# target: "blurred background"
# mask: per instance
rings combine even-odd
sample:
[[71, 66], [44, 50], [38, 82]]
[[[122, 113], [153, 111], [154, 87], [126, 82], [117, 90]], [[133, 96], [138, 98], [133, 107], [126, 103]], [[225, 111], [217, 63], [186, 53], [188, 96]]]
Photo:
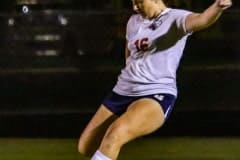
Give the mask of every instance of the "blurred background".
[[[107, 93], [111, 90], [124, 63], [125, 27], [128, 19], [132, 12], [131, 0], [30, 0], [1, 0], [0, 5], [0, 114], [0, 137], [72, 137], [77, 138]], [[162, 130], [158, 131], [152, 135], [171, 136], [240, 136], [240, 101], [240, 84], [240, 29], [240, 1], [235, 0], [233, 7], [225, 12], [217, 23], [207, 30], [195, 33], [190, 37], [178, 73], [179, 95], [172, 116]], [[180, 8], [198, 12], [202, 11], [214, 1], [212, 0], [197, 1], [189, 0], [168, 0], [168, 6], [175, 8]]]

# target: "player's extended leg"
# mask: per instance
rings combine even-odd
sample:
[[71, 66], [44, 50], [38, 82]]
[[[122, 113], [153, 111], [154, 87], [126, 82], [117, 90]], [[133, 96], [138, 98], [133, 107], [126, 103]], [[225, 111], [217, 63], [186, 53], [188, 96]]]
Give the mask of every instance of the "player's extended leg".
[[106, 131], [109, 126], [117, 117], [111, 112], [103, 105], [101, 105], [98, 110], [93, 117], [86, 127], [81, 135], [78, 146], [78, 151], [82, 154], [86, 156], [90, 156], [96, 151], [100, 144], [103, 137], [106, 132]]
[[165, 119], [165, 117], [162, 109], [159, 103], [152, 99], [145, 98], [138, 100], [131, 104], [126, 112], [122, 116], [117, 119], [113, 123], [108, 129], [104, 137], [99, 149], [100, 153], [113, 160], [116, 160], [120, 151], [120, 150], [123, 145], [131, 140], [144, 135], [151, 133], [159, 128], [163, 123]]

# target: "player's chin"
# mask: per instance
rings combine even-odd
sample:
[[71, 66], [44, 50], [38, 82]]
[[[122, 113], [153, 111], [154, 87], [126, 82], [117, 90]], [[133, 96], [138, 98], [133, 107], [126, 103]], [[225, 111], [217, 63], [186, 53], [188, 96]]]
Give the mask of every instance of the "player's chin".
[[133, 10], [137, 13], [140, 14], [142, 13], [138, 10]]
[[142, 17], [147, 18], [149, 17], [144, 13], [140, 11], [139, 12], [139, 13]]

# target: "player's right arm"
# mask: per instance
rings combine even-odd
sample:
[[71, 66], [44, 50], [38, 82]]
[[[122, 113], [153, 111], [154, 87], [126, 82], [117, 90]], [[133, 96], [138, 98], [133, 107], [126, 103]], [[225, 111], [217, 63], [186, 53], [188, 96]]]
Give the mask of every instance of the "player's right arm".
[[128, 42], [126, 40], [125, 53], [125, 62], [130, 55], [130, 52], [127, 45], [128, 45]]

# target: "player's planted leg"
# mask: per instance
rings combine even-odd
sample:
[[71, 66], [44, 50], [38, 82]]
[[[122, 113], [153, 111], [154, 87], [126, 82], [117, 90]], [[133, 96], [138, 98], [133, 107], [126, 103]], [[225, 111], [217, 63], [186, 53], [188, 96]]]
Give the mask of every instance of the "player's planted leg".
[[[121, 147], [129, 141], [141, 136], [151, 133], [156, 130], [163, 124], [165, 117], [162, 109], [159, 103], [158, 103], [154, 100], [145, 98], [134, 102], [129, 108], [126, 113], [125, 113], [115, 121], [113, 123], [108, 129], [106, 133], [100, 146], [99, 151], [102, 154], [106, 157], [112, 160], [116, 160], [119, 154]], [[106, 159], [101, 159], [104, 160]]]

